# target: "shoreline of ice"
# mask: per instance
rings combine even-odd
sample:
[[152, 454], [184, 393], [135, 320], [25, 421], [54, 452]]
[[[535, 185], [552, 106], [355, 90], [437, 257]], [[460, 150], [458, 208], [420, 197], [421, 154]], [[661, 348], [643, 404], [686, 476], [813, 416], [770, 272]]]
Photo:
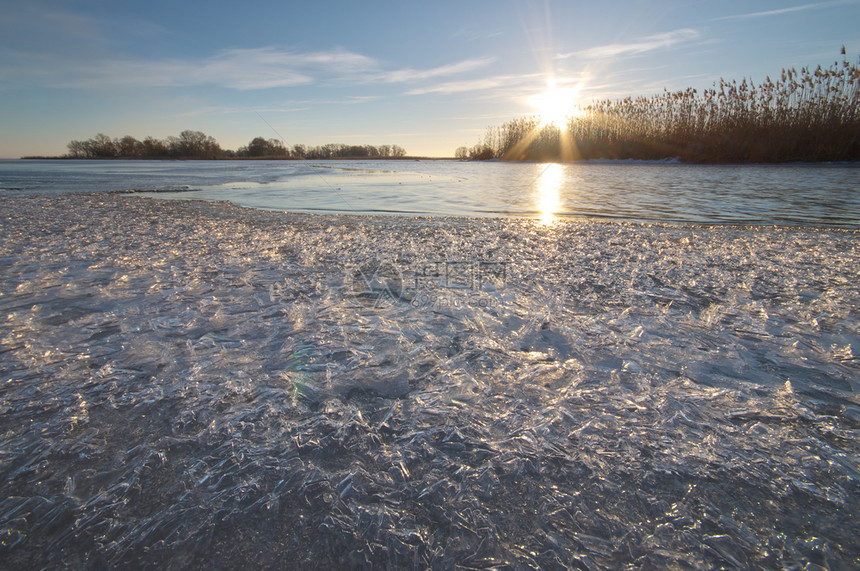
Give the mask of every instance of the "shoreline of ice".
[[270, 566], [284, 563], [315, 567], [625, 567], [768, 568], [810, 564], [848, 569], [860, 564], [860, 404], [857, 231], [800, 227], [744, 227], [561, 221], [547, 227], [530, 220], [287, 214], [198, 201], [166, 202], [132, 196], [100, 195], [10, 199], [0, 219], [0, 414], [0, 476], [7, 494], [0, 504], [0, 561], [9, 566]]

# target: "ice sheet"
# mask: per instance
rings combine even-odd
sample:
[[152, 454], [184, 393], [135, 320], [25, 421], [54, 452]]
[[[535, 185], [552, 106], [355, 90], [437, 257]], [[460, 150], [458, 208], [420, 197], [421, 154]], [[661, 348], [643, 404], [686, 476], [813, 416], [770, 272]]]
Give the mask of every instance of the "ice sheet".
[[857, 232], [836, 230], [560, 222], [547, 226], [528, 220], [389, 218], [279, 214], [203, 202], [175, 202], [101, 195], [7, 201], [0, 219], [0, 475], [5, 493], [0, 503], [0, 559], [4, 566], [254, 566], [373, 567], [773, 568], [809, 565], [849, 569], [860, 564], [858, 353], [859, 349]]

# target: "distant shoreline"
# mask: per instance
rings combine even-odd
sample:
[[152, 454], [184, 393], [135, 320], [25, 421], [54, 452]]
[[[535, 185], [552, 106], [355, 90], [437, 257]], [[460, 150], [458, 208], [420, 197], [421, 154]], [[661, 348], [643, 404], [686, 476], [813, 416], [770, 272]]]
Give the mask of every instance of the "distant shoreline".
[[453, 157], [436, 157], [414, 156], [377, 158], [355, 157], [318, 158], [314, 159], [285, 157], [248, 157], [200, 158], [134, 158], [130, 157], [120, 158], [81, 158], [65, 156], [23, 156], [16, 158], [0, 158], [0, 160], [27, 160], [101, 162], [136, 162], [153, 161], [176, 162], [229, 162], [240, 161], [316, 162], [363, 161], [397, 161], [401, 162], [420, 161], [443, 161], [481, 163], [508, 163], [517, 164], [522, 163], [547, 164], [552, 163], [567, 164], [676, 164], [709, 166], [752, 165], [860, 165], [860, 161], [835, 161], [823, 160], [817, 161], [789, 160], [774, 162], [749, 162], [737, 161], [715, 162], [695, 162], [685, 161], [678, 158], [646, 159], [620, 158], [616, 159], [604, 158], [590, 158], [571, 160], [546, 160], [528, 159], [522, 160], [494, 159], [460, 159]]
[[226, 161], [306, 161], [426, 161], [459, 160], [452, 157], [434, 157], [414, 156], [392, 157], [339, 157], [306, 159], [308, 158], [275, 156], [265, 157], [234, 157], [200, 158], [150, 157], [83, 158], [61, 155], [63, 156], [22, 156], [16, 160], [58, 160], [81, 161], [181, 161], [201, 161], [205, 162]]

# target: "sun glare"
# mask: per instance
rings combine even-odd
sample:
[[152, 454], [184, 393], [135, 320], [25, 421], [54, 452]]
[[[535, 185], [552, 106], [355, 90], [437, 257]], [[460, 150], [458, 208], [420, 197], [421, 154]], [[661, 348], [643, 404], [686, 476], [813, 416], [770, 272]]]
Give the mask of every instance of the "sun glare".
[[559, 88], [554, 80], [550, 80], [546, 91], [532, 97], [530, 103], [536, 110], [542, 125], [554, 125], [560, 127], [564, 127], [568, 118], [576, 115], [578, 111], [576, 99], [579, 88]]
[[564, 178], [564, 168], [559, 164], [551, 163], [541, 167], [541, 172], [537, 180], [536, 191], [536, 208], [539, 214], [539, 219], [542, 225], [552, 225], [556, 219], [556, 215], [561, 203], [559, 194]]

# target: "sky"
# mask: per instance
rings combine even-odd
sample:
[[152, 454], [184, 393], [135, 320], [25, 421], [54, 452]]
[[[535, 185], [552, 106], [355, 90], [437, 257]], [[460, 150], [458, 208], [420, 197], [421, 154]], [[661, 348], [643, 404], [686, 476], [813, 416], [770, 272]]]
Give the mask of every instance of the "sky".
[[856, 61], [860, 47], [860, 0], [599, 0], [436, 0], [432, 2], [329, 0], [219, 3], [211, 0], [85, 1], [32, 0], [4, 3], [0, 20], [0, 157], [65, 154], [67, 142], [97, 135], [165, 138], [190, 128], [213, 136], [225, 149], [236, 149], [258, 136], [281, 139], [288, 144], [322, 145], [327, 143], [399, 145], [415, 156], [451, 157], [457, 147], [475, 145], [490, 126], [537, 112], [535, 103], [552, 82], [566, 93], [572, 108], [594, 100], [653, 94], [690, 87], [704, 90], [720, 79], [752, 78], [756, 84], [788, 67], [832, 65], [845, 45], [850, 60]]

